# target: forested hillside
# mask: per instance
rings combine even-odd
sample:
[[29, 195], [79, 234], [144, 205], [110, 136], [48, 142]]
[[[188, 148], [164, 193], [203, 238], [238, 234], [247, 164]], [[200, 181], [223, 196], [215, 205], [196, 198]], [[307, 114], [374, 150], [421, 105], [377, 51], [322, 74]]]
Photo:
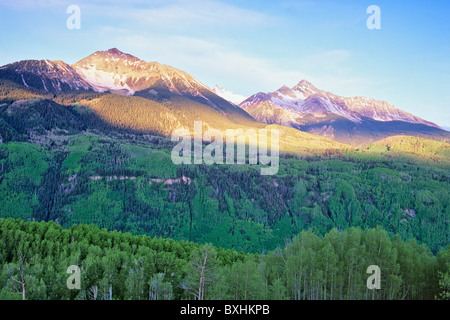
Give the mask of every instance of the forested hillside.
[[339, 143], [323, 137], [276, 125], [267, 126], [254, 120], [242, 110], [237, 107], [228, 104], [229, 113], [200, 102], [193, 98], [189, 98], [176, 95], [161, 97], [121, 96], [123, 95], [87, 91], [77, 92], [64, 92], [53, 94], [40, 90], [22, 87], [9, 81], [0, 79], [0, 140], [6, 141], [15, 140], [27, 140], [39, 138], [48, 140], [44, 133], [67, 130], [73, 135], [75, 128], [80, 132], [88, 129], [102, 132], [109, 135], [116, 132], [124, 132], [136, 134], [154, 134], [166, 137], [170, 137], [175, 129], [184, 128], [193, 131], [194, 121], [203, 121], [203, 131], [212, 128], [220, 130], [225, 138], [225, 129], [254, 129], [258, 135], [259, 129], [278, 129], [280, 133], [280, 151], [285, 152], [304, 154], [323, 154], [327, 152], [337, 153], [354, 149], [347, 145]]
[[170, 158], [170, 141], [155, 137], [109, 137], [95, 134], [80, 135], [62, 141], [60, 146], [46, 147], [23, 142], [13, 142], [0, 145], [0, 216], [36, 220], [53, 220], [68, 228], [75, 223], [91, 223], [108, 229], [205, 243], [210, 242], [218, 246], [253, 252], [259, 252], [272, 249], [300, 231], [311, 228], [320, 236], [334, 228], [344, 230], [350, 227], [375, 227], [379, 225], [392, 234], [398, 233], [405, 239], [413, 238], [428, 245], [434, 253], [449, 243], [449, 175], [447, 169], [380, 158], [357, 160], [350, 157], [332, 158], [307, 158], [287, 157], [281, 159], [278, 174], [273, 176], [261, 176], [257, 167], [248, 165], [174, 165]]
[[[352, 228], [344, 232], [334, 229], [321, 238], [309, 231], [301, 233], [281, 248], [263, 255], [239, 253], [233, 250], [225, 250], [211, 246], [144, 236], [133, 236], [128, 233], [110, 232], [83, 224], [66, 229], [53, 222], [24, 222], [20, 220], [0, 219], [0, 277], [0, 299], [73, 299], [106, 300], [121, 299], [158, 300], [181, 299], [303, 299], [310, 300], [343, 299], [429, 299], [446, 297], [448, 284], [448, 248], [436, 258], [425, 245], [419, 245], [414, 241], [403, 242], [398, 235], [391, 238], [380, 228], [364, 230]], [[378, 265], [382, 271], [381, 290], [368, 290], [366, 286], [367, 275], [366, 270], [369, 265]], [[67, 270], [70, 265], [77, 265], [81, 271], [81, 288], [69, 290], [66, 284], [69, 277]]]
[[426, 139], [418, 137], [408, 136], [393, 136], [388, 138], [378, 141], [370, 145], [366, 148], [369, 153], [381, 153], [391, 158], [396, 158], [394, 159], [402, 158], [404, 159], [414, 157], [434, 161], [429, 163], [433, 166], [433, 162], [444, 163], [450, 166], [450, 144], [444, 142]]

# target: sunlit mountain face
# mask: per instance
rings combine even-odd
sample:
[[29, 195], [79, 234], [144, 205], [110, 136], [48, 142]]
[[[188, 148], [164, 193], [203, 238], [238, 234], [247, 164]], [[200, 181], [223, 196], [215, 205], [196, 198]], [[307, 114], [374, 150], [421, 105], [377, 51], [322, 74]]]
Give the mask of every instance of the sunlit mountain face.
[[257, 120], [266, 123], [275, 123], [296, 128], [308, 132], [325, 136], [338, 141], [355, 145], [360, 145], [393, 135], [403, 134], [416, 135], [429, 138], [444, 139], [450, 138], [448, 133], [435, 124], [399, 109], [387, 102], [364, 97], [342, 97], [317, 88], [306, 80], [302, 80], [295, 86], [291, 88], [284, 86], [274, 92], [266, 93], [261, 92], [251, 96], [238, 105], [245, 110]]

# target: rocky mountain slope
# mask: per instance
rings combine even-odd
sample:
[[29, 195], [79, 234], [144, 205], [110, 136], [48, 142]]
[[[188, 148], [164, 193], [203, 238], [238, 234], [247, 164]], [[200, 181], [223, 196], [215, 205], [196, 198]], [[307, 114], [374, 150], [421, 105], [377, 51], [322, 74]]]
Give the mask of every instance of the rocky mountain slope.
[[0, 67], [0, 79], [12, 81], [26, 88], [42, 90], [43, 93], [61, 93], [87, 91], [139, 96], [157, 101], [170, 100], [176, 97], [183, 97], [204, 104], [225, 116], [238, 121], [254, 120], [246, 112], [216, 94], [194, 77], [183, 71], [173, 67], [155, 62], [147, 62], [129, 54], [122, 52], [115, 48], [104, 51], [98, 51], [72, 65], [61, 61], [39, 60], [26, 60], [17, 62]]
[[427, 121], [397, 108], [387, 102], [364, 97], [342, 97], [317, 88], [306, 80], [302, 80], [295, 86], [291, 88], [284, 86], [274, 92], [266, 93], [258, 93], [243, 101], [239, 106], [250, 114], [258, 121], [271, 124], [275, 123], [296, 128], [305, 131], [325, 136], [334, 140], [355, 145], [359, 145], [367, 143], [393, 135], [403, 134], [423, 136], [427, 138], [446, 139], [450, 138], [449, 134], [434, 123]]
[[67, 91], [71, 91], [92, 90], [93, 88], [91, 84], [86, 81], [75, 71], [73, 67], [62, 61], [38, 60], [24, 60], [0, 67], [0, 79], [10, 80], [27, 88], [33, 88], [53, 93]]

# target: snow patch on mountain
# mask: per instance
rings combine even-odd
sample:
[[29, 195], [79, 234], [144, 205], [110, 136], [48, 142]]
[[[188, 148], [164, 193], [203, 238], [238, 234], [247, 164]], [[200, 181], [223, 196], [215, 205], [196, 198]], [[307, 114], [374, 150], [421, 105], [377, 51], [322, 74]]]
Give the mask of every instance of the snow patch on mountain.
[[25, 80], [24, 79], [23, 74], [21, 74], [21, 78], [24, 85], [28, 88], [29, 87]]
[[130, 88], [126, 83], [127, 77], [126, 75], [120, 75], [116, 73], [99, 70], [94, 66], [90, 66], [89, 68], [75, 68], [77, 71], [84, 79], [86, 81], [92, 85], [97, 92], [103, 92], [108, 90], [113, 92], [116, 91], [126, 91], [128, 95], [133, 95], [135, 91]]
[[236, 105], [238, 105], [242, 102], [248, 98], [248, 97], [241, 95], [233, 93], [226, 89], [217, 85], [212, 89], [214, 93], [226, 100]]

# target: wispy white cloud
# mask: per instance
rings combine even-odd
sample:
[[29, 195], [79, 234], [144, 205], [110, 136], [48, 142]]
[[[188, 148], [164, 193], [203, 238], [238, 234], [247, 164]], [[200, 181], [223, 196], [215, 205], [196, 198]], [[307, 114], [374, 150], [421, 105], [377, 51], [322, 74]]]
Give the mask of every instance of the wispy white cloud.
[[186, 36], [161, 34], [132, 34], [128, 30], [109, 27], [105, 27], [101, 30], [111, 45], [147, 61], [156, 61], [185, 70], [209, 86], [217, 84], [225, 86], [230, 90], [240, 94], [250, 95], [260, 91], [273, 91], [284, 85], [293, 86], [303, 79], [307, 79], [320, 88], [342, 95], [361, 95], [367, 92], [373, 92], [373, 87], [384, 87], [389, 79], [384, 79], [382, 83], [374, 81], [371, 77], [365, 77], [355, 74], [347, 64], [353, 57], [352, 51], [340, 49], [321, 52], [305, 56], [295, 68], [287, 68], [279, 64], [279, 61], [256, 56], [242, 50], [238, 47], [219, 39], [209, 39]]
[[0, 0], [0, 5], [5, 6], [16, 9], [22, 9], [26, 10], [31, 9], [41, 8], [48, 9], [46, 8], [56, 7], [64, 5], [68, 5], [73, 4], [74, 1], [64, 0], [13, 0], [15, 1], [7, 0]]
[[273, 17], [256, 11], [229, 4], [223, 1], [211, 0], [152, 0], [148, 1], [140, 0], [30, 0], [0, 0], [0, 5], [6, 6], [17, 9], [40, 9], [59, 8], [75, 4], [81, 7], [83, 15], [100, 18], [98, 19], [112, 18], [112, 22], [119, 23], [126, 22], [128, 26], [132, 27], [138, 24], [142, 26], [185, 30], [189, 27], [215, 27], [219, 26], [228, 27], [241, 27], [258, 26], [275, 21]]
[[353, 65], [353, 60], [358, 55], [351, 50], [343, 49], [334, 49], [332, 50], [319, 51], [311, 54], [307, 54], [300, 59], [296, 65], [295, 68], [311, 75], [311, 77], [307, 79], [320, 88], [334, 93], [340, 95], [346, 96], [367, 95], [376, 98], [376, 93], [382, 93], [376, 88], [384, 88], [390, 81], [388, 77], [381, 79], [375, 79], [369, 75], [365, 75], [361, 70], [355, 71]]
[[217, 84], [228, 84], [228, 88], [243, 94], [253, 94], [255, 90], [275, 90], [284, 83], [296, 83], [301, 79], [309, 77], [298, 71], [287, 70], [280, 68], [270, 60], [256, 57], [216, 41], [184, 36], [170, 35], [129, 35], [116, 33], [116, 41], [126, 50], [131, 51], [137, 56], [147, 61], [156, 61], [174, 66], [183, 69], [210, 86]]
[[202, 28], [211, 33], [216, 28], [222, 27], [231, 28], [239, 28], [258, 27], [275, 21], [274, 17], [255, 11], [225, 3], [226, 2], [207, 0], [170, 0], [168, 1], [153, 1], [151, 5], [141, 6], [138, 5], [127, 7], [125, 11], [122, 2], [114, 2], [106, 4], [101, 1], [86, 2], [83, 6], [84, 13], [88, 15], [98, 15], [111, 18], [116, 22], [125, 22], [130, 26], [139, 26], [148, 30], [152, 28], [164, 29], [166, 32], [171, 31], [178, 31], [189, 32], [194, 30], [198, 32]]

